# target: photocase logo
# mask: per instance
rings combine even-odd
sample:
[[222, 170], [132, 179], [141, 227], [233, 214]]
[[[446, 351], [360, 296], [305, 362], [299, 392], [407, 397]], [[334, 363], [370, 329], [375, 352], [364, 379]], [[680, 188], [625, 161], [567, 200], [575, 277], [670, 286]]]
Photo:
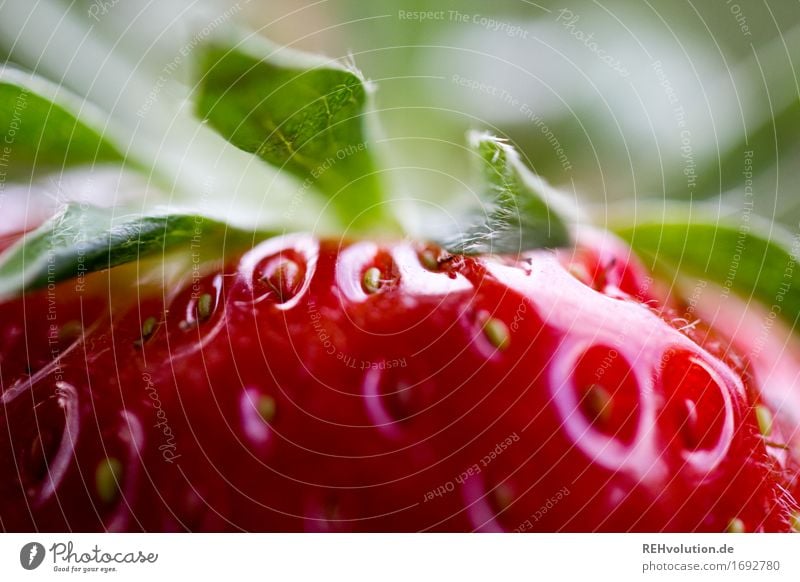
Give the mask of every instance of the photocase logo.
[[23, 568], [27, 570], [33, 570], [40, 566], [45, 557], [45, 549], [42, 544], [35, 542], [30, 542], [23, 546], [20, 552], [20, 562]]

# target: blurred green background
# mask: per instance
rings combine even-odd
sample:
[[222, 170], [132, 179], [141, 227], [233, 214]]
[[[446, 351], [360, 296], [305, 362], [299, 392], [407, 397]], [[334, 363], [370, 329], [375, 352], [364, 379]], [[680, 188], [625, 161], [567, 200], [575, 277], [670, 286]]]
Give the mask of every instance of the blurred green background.
[[396, 165], [408, 167], [396, 181], [411, 192], [422, 187], [427, 198], [457, 190], [467, 171], [462, 140], [465, 128], [490, 128], [517, 144], [535, 170], [555, 184], [598, 202], [674, 199], [722, 203], [731, 213], [752, 202], [761, 215], [794, 227], [800, 219], [800, 199], [795, 190], [800, 172], [800, 106], [796, 60], [800, 59], [800, 3], [788, 0], [691, 2], [687, 0], [534, 2], [511, 0], [493, 2], [397, 0], [370, 3], [356, 0], [307, 1], [250, 2], [245, 8], [247, 22], [278, 42], [340, 58], [351, 54], [364, 73], [378, 84], [377, 104]]
[[[12, 0], [0, 9], [0, 50], [30, 68], [43, 69], [56, 81], [65, 68], [64, 84], [138, 125], [135, 113], [153, 84], [136, 94], [135, 85], [113, 71], [121, 57], [137, 70], [157, 73], [181, 58], [187, 39], [219, 19], [240, 23], [281, 44], [353, 61], [377, 85], [376, 102], [381, 122], [377, 138], [391, 171], [387, 173], [396, 195], [435, 203], [467, 195], [471, 167], [463, 138], [468, 129], [488, 129], [516, 143], [535, 171], [577, 197], [597, 202], [601, 212], [637, 211], [641, 204], [671, 199], [706, 203], [732, 215], [752, 205], [760, 215], [795, 229], [800, 219], [800, 197], [794, 192], [800, 176], [800, 85], [792, 57], [800, 57], [800, 3], [794, 0], [733, 0], [555, 1], [395, 0], [368, 2], [356, 0], [251, 0], [203, 2], [192, 0], [43, 0], [36, 7], [55, 5], [73, 15], [56, 37], [48, 38], [48, 23], [16, 36], [34, 3]], [[106, 39], [85, 61], [71, 59], [80, 44], [82, 58], [100, 38]], [[180, 93], [169, 81], [162, 94]], [[36, 50], [46, 45], [49, 53], [42, 59]], [[59, 46], [60, 38], [70, 38], [70, 46]]]

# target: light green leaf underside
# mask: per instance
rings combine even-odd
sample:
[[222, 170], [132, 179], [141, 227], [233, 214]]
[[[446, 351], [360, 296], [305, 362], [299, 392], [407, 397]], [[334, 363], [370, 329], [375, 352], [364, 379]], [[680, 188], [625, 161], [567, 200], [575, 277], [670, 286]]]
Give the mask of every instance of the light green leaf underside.
[[14, 69], [7, 68], [0, 71], [0, 126], [3, 136], [0, 146], [0, 173], [13, 180], [27, 181], [36, 173], [60, 170], [79, 165], [121, 161], [124, 157], [103, 133], [103, 117], [93, 107], [50, 82]]
[[155, 255], [163, 254], [178, 246], [196, 241], [206, 247], [222, 248], [222, 239], [232, 246], [247, 239], [243, 232], [233, 229], [222, 223], [195, 214], [164, 214], [160, 215], [120, 214], [120, 210], [108, 209], [76, 204], [70, 204], [54, 218], [30, 233], [0, 255], [0, 297], [9, 297], [65, 280]]

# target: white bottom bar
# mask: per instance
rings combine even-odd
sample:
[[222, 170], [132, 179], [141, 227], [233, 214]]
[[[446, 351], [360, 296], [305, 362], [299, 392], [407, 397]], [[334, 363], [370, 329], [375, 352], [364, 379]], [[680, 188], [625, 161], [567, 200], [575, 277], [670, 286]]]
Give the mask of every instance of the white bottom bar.
[[[591, 580], [800, 580], [800, 537], [789, 534], [714, 535], [698, 534], [532, 534], [528, 535], [422, 534], [86, 534], [0, 534], [0, 580], [131, 580], [202, 579], [246, 580], [255, 573], [262, 580], [391, 581], [454, 580], [461, 581], [586, 579]], [[26, 570], [22, 563], [29, 565], [41, 562], [35, 569]], [[31, 556], [31, 542], [40, 544]]]

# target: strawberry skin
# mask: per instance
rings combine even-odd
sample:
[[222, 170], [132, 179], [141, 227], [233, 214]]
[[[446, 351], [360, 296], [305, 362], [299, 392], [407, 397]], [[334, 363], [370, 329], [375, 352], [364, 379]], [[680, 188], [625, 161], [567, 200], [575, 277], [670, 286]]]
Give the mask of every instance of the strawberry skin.
[[787, 443], [785, 421], [775, 423], [744, 358], [712, 329], [677, 324], [681, 302], [667, 299], [625, 245], [605, 234], [592, 235], [571, 251], [536, 251], [517, 257], [460, 257], [425, 244], [322, 241], [299, 234], [265, 240], [236, 260], [164, 289], [106, 303], [102, 292], [77, 292], [71, 282], [58, 287], [58, 327], [76, 319], [82, 324], [53, 351], [48, 343], [47, 296], [43, 291], [0, 306], [3, 324], [1, 340], [0, 526], [7, 531], [229, 531], [788, 531], [797, 526], [797, 453]]

